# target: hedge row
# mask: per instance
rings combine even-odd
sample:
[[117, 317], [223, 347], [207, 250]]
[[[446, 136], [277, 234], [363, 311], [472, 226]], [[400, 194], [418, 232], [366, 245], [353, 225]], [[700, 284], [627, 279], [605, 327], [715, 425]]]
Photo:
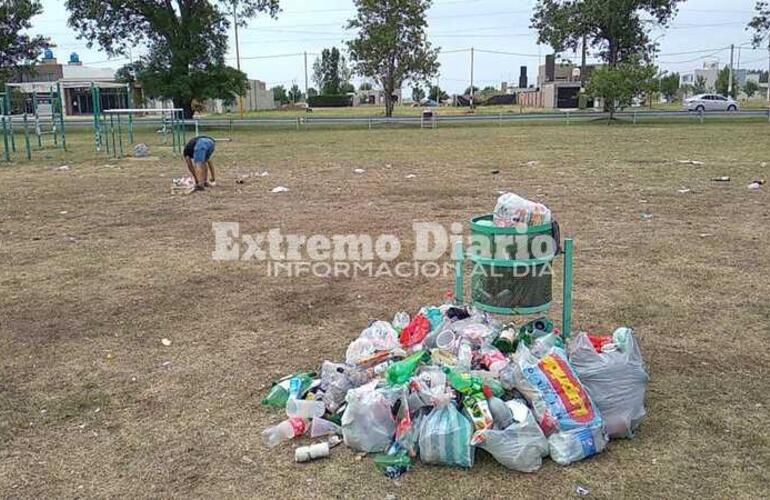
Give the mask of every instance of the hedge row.
[[353, 105], [353, 96], [349, 95], [318, 95], [316, 96], [312, 96], [308, 98], [308, 105], [311, 107], [345, 107]]

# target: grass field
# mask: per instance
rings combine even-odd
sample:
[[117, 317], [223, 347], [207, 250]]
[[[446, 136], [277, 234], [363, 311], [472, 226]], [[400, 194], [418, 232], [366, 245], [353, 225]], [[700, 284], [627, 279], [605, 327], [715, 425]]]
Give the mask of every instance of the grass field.
[[[768, 174], [770, 124], [712, 124], [700, 125], [481, 127], [428, 130], [399, 129], [368, 131], [325, 130], [236, 132], [233, 143], [220, 143], [215, 157], [220, 186], [199, 195], [170, 195], [170, 177], [183, 174], [183, 164], [148, 135], [152, 159], [111, 161], [91, 150], [92, 137], [85, 131], [68, 134], [73, 153], [37, 152], [35, 161], [0, 165], [0, 419], [0, 496], [12, 498], [113, 497], [229, 497], [474, 498], [574, 496], [577, 484], [589, 488], [591, 497], [658, 497], [765, 498], [769, 496], [770, 434], [767, 430], [770, 315], [770, 186], [751, 193], [745, 185]], [[575, 327], [604, 333], [624, 324], [636, 328], [651, 377], [647, 398], [648, 417], [635, 440], [613, 441], [605, 453], [565, 468], [548, 461], [535, 475], [509, 472], [480, 450], [470, 471], [420, 465], [395, 483], [380, 475], [371, 460], [340, 446], [329, 459], [301, 465], [293, 463], [293, 443], [270, 451], [261, 444], [260, 431], [282, 417], [258, 405], [271, 381], [293, 371], [318, 368], [324, 359], [343, 360], [346, 346], [370, 320], [441, 301], [452, 282], [429, 278], [283, 279], [266, 277], [263, 263], [213, 261], [212, 221], [240, 221], [242, 233], [256, 233], [279, 227], [285, 234], [393, 233], [411, 250], [413, 221], [461, 222], [492, 209], [498, 190], [507, 189], [549, 204], [560, 221], [563, 235], [575, 238]], [[270, 175], [235, 184], [236, 177], [265, 171]], [[712, 177], [730, 175], [732, 183], [714, 183]], [[288, 193], [270, 194], [270, 188], [287, 185]], [[700, 160], [704, 165], [681, 164], [677, 160]]]

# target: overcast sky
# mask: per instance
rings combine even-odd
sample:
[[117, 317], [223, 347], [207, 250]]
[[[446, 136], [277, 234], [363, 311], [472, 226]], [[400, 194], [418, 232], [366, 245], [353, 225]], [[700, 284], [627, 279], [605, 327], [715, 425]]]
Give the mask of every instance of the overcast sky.
[[[440, 85], [451, 92], [462, 92], [470, 83], [470, 52], [460, 50], [475, 47], [475, 84], [481, 87], [489, 85], [499, 87], [501, 81], [517, 82], [520, 65], [528, 65], [531, 84], [540, 58], [550, 51], [549, 47], [536, 45], [536, 34], [529, 29], [530, 19], [535, 0], [435, 0], [428, 16], [430, 41], [445, 52], [458, 51], [441, 55]], [[304, 68], [302, 55], [290, 55], [308, 52], [308, 66], [324, 47], [338, 46], [352, 35], [343, 29], [346, 20], [354, 15], [352, 0], [281, 0], [282, 11], [275, 20], [263, 15], [251, 21], [248, 27], [240, 32], [242, 68], [250, 77], [266, 81], [269, 86], [281, 84], [288, 86], [295, 82], [304, 88]], [[668, 30], [654, 29], [653, 38], [660, 37], [660, 64], [665, 70], [685, 72], [701, 66], [705, 60], [717, 60], [723, 65], [729, 62], [730, 44], [741, 45], [751, 40], [745, 28], [753, 13], [754, 0], [688, 0], [681, 5], [679, 13]], [[59, 47], [54, 51], [60, 60], [66, 60], [71, 51], [77, 52], [85, 64], [117, 68], [128, 60], [107, 61], [107, 56], [96, 48], [89, 49], [66, 24], [67, 13], [62, 0], [43, 0], [44, 13], [34, 19], [34, 31], [50, 37]], [[768, 68], [767, 49], [757, 50], [744, 47], [740, 51], [740, 65], [744, 68]], [[231, 35], [230, 63], [235, 66], [234, 43]], [[135, 58], [143, 52], [138, 47], [133, 54]], [[735, 57], [738, 65], [739, 52], [736, 48]], [[285, 57], [267, 58], [275, 55], [289, 55]], [[484, 50], [510, 54], [492, 54]]]

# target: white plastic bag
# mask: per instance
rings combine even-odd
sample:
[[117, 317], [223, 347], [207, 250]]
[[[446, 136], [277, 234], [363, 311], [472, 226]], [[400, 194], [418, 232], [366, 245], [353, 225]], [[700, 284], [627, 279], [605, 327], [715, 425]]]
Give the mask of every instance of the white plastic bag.
[[483, 442], [478, 446], [490, 453], [499, 463], [510, 469], [522, 472], [534, 472], [542, 466], [542, 458], [549, 454], [549, 446], [548, 441], [530, 411], [524, 403], [517, 401], [508, 401], [507, 405], [512, 408], [514, 422], [503, 430], [488, 430], [483, 432]]
[[342, 431], [345, 444], [349, 447], [364, 452], [378, 452], [385, 451], [390, 445], [395, 435], [395, 421], [391, 408], [393, 400], [391, 392], [386, 389], [376, 389], [378, 381], [375, 380], [359, 388], [349, 390], [346, 397], [347, 407], [342, 417]]
[[517, 227], [524, 228], [528, 226], [535, 226], [551, 223], [551, 212], [545, 205], [528, 200], [513, 193], [505, 193], [499, 197], [493, 215], [493, 223], [499, 227]]
[[473, 466], [475, 449], [470, 443], [474, 425], [466, 417], [457, 410], [451, 400], [451, 395], [447, 394], [443, 397], [435, 399], [434, 408], [423, 420], [420, 431], [419, 442], [420, 459], [425, 463], [456, 466], [469, 468]]
[[398, 334], [391, 324], [385, 321], [374, 321], [370, 326], [363, 330], [359, 336], [359, 339], [364, 339], [370, 341], [374, 347], [376, 351], [391, 350], [400, 347]]
[[611, 438], [631, 438], [645, 416], [644, 399], [649, 378], [637, 343], [630, 329], [618, 329], [615, 336], [616, 343], [605, 347], [601, 353], [597, 352], [585, 333], [578, 334], [570, 344], [570, 362], [601, 413], [607, 432]]

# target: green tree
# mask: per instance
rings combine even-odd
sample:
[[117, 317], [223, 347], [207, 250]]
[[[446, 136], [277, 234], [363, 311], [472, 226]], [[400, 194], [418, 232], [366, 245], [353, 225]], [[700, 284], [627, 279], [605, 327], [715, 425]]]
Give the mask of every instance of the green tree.
[[680, 86], [680, 77], [679, 73], [670, 73], [660, 78], [659, 84], [661, 93], [666, 99], [669, 102], [673, 101], [678, 94]]
[[434, 101], [439, 102], [445, 101], [449, 99], [449, 95], [442, 89], [435, 85], [429, 87], [428, 98]]
[[538, 30], [538, 42], [551, 45], [557, 52], [568, 49], [577, 50], [585, 36], [587, 42], [611, 68], [624, 61], [648, 60], [655, 47], [650, 39], [649, 32], [652, 23], [665, 27], [676, 12], [678, 3], [684, 0], [538, 0], [532, 19], [532, 28]]
[[464, 92], [464, 95], [470, 95], [472, 89], [474, 94], [478, 94], [480, 90], [479, 87], [475, 86], [472, 87], [470, 86], [466, 88]]
[[[715, 88], [716, 92], [727, 97], [729, 89], [730, 71], [729, 66], [725, 66], [719, 73], [717, 79], [715, 83]], [[738, 81], [734, 73], [733, 75], [732, 90], [733, 91], [729, 93], [731, 97], [735, 97], [739, 89], [738, 86]]]
[[706, 92], [707, 88], [707, 82], [706, 78], [702, 75], [697, 75], [694, 81], [693, 86], [693, 90], [695, 94], [700, 94]]
[[308, 97], [313, 97], [319, 95], [318, 91], [315, 88], [311, 87], [307, 90]]
[[680, 99], [693, 95], [695, 93], [694, 86], [691, 84], [685, 84], [680, 86], [678, 93]]
[[97, 43], [110, 56], [127, 56], [130, 47], [145, 46], [148, 52], [141, 58], [142, 70], [137, 76], [148, 96], [173, 100], [175, 106], [183, 109], [185, 117], [190, 118], [194, 114], [193, 103], [209, 99], [222, 99], [226, 102], [233, 102], [236, 96], [245, 93], [247, 79], [245, 74], [226, 65], [225, 60], [233, 10], [237, 9], [238, 26], [245, 26], [248, 20], [263, 11], [275, 16], [279, 10], [279, 0], [67, 0], [66, 5], [70, 13], [69, 24], [90, 47]]
[[346, 93], [351, 86], [349, 83], [351, 72], [345, 57], [335, 46], [330, 49], [323, 49], [320, 57], [317, 58], [313, 65], [313, 81], [319, 88], [322, 95], [332, 95]]
[[438, 50], [433, 48], [427, 38], [426, 30], [427, 26], [426, 12], [432, 4], [432, 0], [353, 0], [357, 10], [356, 17], [348, 21], [347, 28], [357, 30], [356, 38], [347, 43], [355, 71], [363, 77], [374, 79], [384, 91], [385, 101], [385, 116], [392, 116], [394, 102], [391, 97], [406, 81], [419, 82], [425, 81], [437, 72], [439, 65], [437, 60]]
[[748, 80], [744, 86], [742, 91], [746, 94], [747, 98], [752, 99], [753, 95], [757, 93], [759, 89], [759, 85], [755, 82], [751, 80]]
[[762, 45], [763, 41], [767, 38], [768, 47], [770, 50], [770, 0], [758, 0], [755, 5], [756, 14], [749, 23], [748, 28], [754, 31], [753, 36], [753, 46], [756, 48]]
[[361, 91], [368, 91], [372, 90], [373, 87], [371, 83], [369, 82], [362, 82], [358, 89]]
[[274, 100], [281, 104], [285, 104], [289, 102], [289, 97], [287, 91], [283, 85], [273, 86], [270, 90], [274, 93]]
[[424, 99], [426, 95], [425, 91], [422, 86], [418, 85], [414, 85], [412, 89], [412, 99], [414, 102], [418, 102], [418, 103]]
[[13, 77], [25, 74], [30, 74], [34, 71], [33, 66], [42, 50], [49, 46], [49, 40], [41, 35], [30, 35], [25, 32], [32, 28], [31, 18], [43, 12], [40, 0], [1, 0], [0, 5], [0, 82], [5, 82]]
[[640, 64], [635, 61], [624, 61], [613, 67], [605, 66], [595, 69], [592, 73], [586, 91], [594, 97], [603, 99], [605, 108], [610, 114], [610, 121], [614, 118], [616, 110], [631, 105], [633, 99], [652, 91], [658, 83], [654, 79], [657, 70], [654, 66]]
[[304, 97], [303, 93], [296, 83], [291, 86], [288, 92], [288, 100], [293, 103], [296, 103], [302, 101]]

